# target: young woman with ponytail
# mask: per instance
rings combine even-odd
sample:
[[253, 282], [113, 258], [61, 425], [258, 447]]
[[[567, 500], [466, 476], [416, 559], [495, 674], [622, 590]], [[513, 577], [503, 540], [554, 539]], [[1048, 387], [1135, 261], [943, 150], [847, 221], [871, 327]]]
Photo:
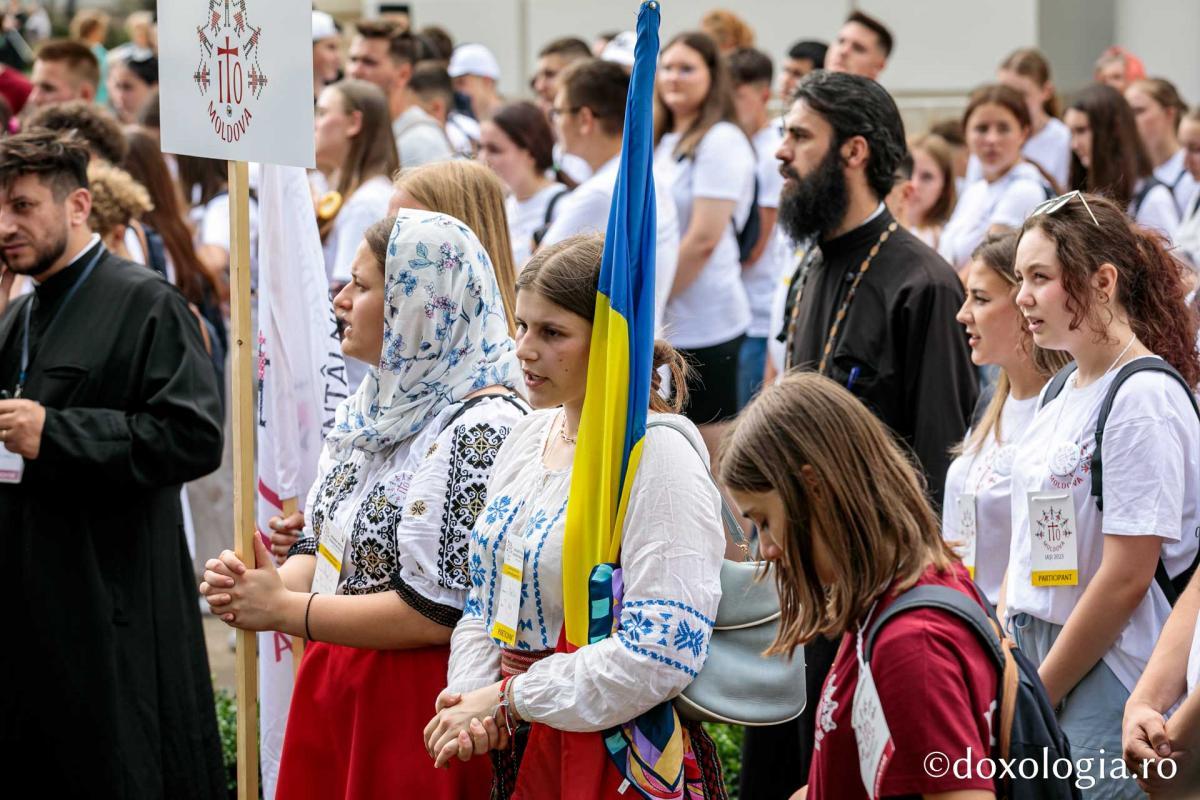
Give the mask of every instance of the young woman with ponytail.
[[[1022, 650], [1034, 660], [1076, 757], [1110, 758], [1121, 752], [1121, 714], [1171, 610], [1168, 599], [1154, 578], [1160, 559], [1169, 576], [1179, 576], [1194, 560], [1200, 515], [1200, 425], [1188, 391], [1200, 380], [1196, 314], [1186, 303], [1180, 265], [1167, 251], [1160, 235], [1129, 222], [1120, 205], [1098, 196], [1073, 193], [1041, 205], [1024, 223], [1015, 261], [1021, 287], [1016, 299], [1038, 347], [1069, 352], [1077, 367], [1058, 395], [1044, 393], [1042, 406], [1023, 434], [1013, 465], [1011, 481], [1013, 529], [1005, 596], [1009, 627]], [[1180, 374], [1182, 383], [1162, 371], [1138, 371], [1121, 384], [1103, 429], [1102, 498], [1093, 497], [1093, 456], [1099, 410], [1120, 368], [1137, 359], [1168, 365]], [[1091, 796], [1103, 798], [1141, 797], [1136, 782], [1109, 775], [1099, 779]]]
[[947, 473], [942, 526], [944, 539], [956, 546], [972, 576], [994, 606], [999, 600], [1001, 585], [1008, 563], [1011, 528], [1010, 479], [1016, 443], [1036, 412], [1039, 393], [1049, 377], [1066, 364], [1066, 356], [1056, 351], [1035, 351], [1015, 300], [1019, 285], [1014, 269], [1017, 233], [1009, 232], [987, 238], [974, 252], [966, 270], [966, 299], [956, 318], [969, 336], [972, 360], [977, 366], [996, 365], [1002, 370], [991, 398], [980, 419], [973, 425]]
[[[477, 519], [470, 543], [470, 589], [464, 613], [452, 636], [448, 685], [425, 732], [426, 748], [439, 765], [493, 751], [493, 798], [555, 799], [564, 797], [620, 800], [621, 774], [608, 763], [602, 733], [621, 726], [679, 694], [704, 664], [720, 592], [720, 572], [725, 545], [720, 516], [721, 500], [707, 468], [700, 432], [677, 412], [686, 398], [686, 363], [665, 341], [655, 346], [654, 367], [668, 366], [676, 392], [669, 403], [653, 388], [643, 454], [630, 490], [619, 558], [623, 585], [618, 633], [570, 652], [556, 651], [564, 621], [564, 532], [577, 433], [586, 394], [589, 354], [604, 239], [580, 234], [538, 251], [522, 271], [517, 286], [518, 353], [533, 413], [514, 428], [498, 456], [488, 487], [488, 506]], [[712, 742], [699, 725], [685, 724], [680, 738], [688, 798], [724, 798]], [[524, 547], [517, 615], [506, 623], [516, 636], [503, 644], [493, 623], [504, 614], [504, 581], [495, 577], [510, 549]], [[596, 770], [594, 756], [606, 762]], [[654, 424], [665, 420], [677, 429]]]

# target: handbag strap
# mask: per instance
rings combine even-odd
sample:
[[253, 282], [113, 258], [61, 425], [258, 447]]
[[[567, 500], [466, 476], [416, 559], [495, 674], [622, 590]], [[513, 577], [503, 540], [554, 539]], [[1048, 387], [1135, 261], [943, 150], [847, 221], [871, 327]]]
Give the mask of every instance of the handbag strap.
[[729, 506], [707, 463], [705, 455], [682, 425], [668, 419], [658, 418], [647, 422], [646, 429], [657, 427], [662, 427], [674, 430], [681, 434], [701, 459], [705, 466], [705, 470], [717, 491], [721, 501], [721, 510], [723, 525], [726, 534], [733, 540], [736, 545], [748, 554], [749, 546], [742, 531], [741, 526], [736, 515]]

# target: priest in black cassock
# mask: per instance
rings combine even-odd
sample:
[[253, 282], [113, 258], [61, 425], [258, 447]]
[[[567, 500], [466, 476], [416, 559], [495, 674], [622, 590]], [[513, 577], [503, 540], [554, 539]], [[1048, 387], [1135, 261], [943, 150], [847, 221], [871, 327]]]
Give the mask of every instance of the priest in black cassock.
[[[965, 331], [954, 319], [965, 298], [962, 285], [951, 267], [937, 253], [896, 223], [884, 204], [906, 152], [903, 124], [892, 97], [875, 81], [855, 75], [817, 71], [801, 80], [784, 123], [786, 136], [777, 154], [785, 180], [779, 207], [779, 223], [792, 239], [810, 243], [791, 282], [783, 332], [788, 368], [818, 371], [852, 391], [913, 453], [927, 480], [931, 502], [940, 504], [951, 448], [962, 441], [979, 391]], [[808, 705], [798, 724], [747, 731], [741, 796], [785, 799], [806, 783], [815, 739], [822, 733], [817, 711], [825, 678], [836, 651], [836, 643], [820, 638], [805, 646]]]
[[[152, 271], [109, 254], [88, 227], [87, 149], [80, 141], [48, 131], [0, 139], [0, 495], [5, 653], [0, 670], [0, 760], [9, 776], [37, 777], [45, 796], [105, 798], [227, 798], [208, 664], [180, 508], [180, 485], [217, 469], [222, 453], [222, 420], [215, 371], [205, 352], [198, 324], [180, 293]], [[33, 279], [32, 293], [8, 303], [9, 290], [17, 274]]]

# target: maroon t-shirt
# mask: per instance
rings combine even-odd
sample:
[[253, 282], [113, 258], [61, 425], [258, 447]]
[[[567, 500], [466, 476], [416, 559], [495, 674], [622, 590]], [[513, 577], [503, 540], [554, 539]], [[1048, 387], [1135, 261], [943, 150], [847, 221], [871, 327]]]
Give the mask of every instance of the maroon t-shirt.
[[[956, 777], [953, 763], [966, 757], [969, 747], [973, 764], [991, 756], [992, 724], [998, 689], [997, 667], [972, 629], [948, 612], [932, 609], [919, 609], [903, 613], [887, 624], [877, 637], [870, 663], [880, 701], [895, 748], [880, 785], [882, 798], [973, 789], [994, 791], [993, 781], [979, 778], [977, 769], [970, 770], [971, 779]], [[817, 712], [814, 758], [809, 778], [808, 800], [870, 800], [861, 778], [851, 714], [859, 674], [855, 631], [845, 635], [824, 685]], [[974, 597], [965, 568], [956, 563], [952, 572], [941, 574], [931, 567], [915, 585], [945, 585]], [[882, 598], [864, 630], [864, 638], [870, 624], [895, 598], [890, 592]], [[950, 766], [937, 778], [929, 772], [940, 772], [943, 765]], [[933, 753], [941, 753], [947, 760], [939, 760]]]
[[14, 115], [19, 114], [23, 108], [32, 90], [32, 85], [24, 75], [16, 70], [0, 65], [0, 94], [8, 103]]

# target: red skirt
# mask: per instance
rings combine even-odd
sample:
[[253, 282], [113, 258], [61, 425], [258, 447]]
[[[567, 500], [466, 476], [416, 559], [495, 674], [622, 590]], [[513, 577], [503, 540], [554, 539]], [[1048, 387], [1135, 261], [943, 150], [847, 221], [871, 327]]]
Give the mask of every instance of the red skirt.
[[487, 759], [473, 759], [465, 763], [454, 761], [449, 769], [436, 770], [423, 745], [423, 730], [433, 716], [437, 694], [446, 686], [449, 646], [393, 651], [354, 648], [310, 641], [297, 672], [282, 753], [276, 800], [366, 800], [407, 797], [423, 800], [476, 800], [488, 797], [492, 773]]

